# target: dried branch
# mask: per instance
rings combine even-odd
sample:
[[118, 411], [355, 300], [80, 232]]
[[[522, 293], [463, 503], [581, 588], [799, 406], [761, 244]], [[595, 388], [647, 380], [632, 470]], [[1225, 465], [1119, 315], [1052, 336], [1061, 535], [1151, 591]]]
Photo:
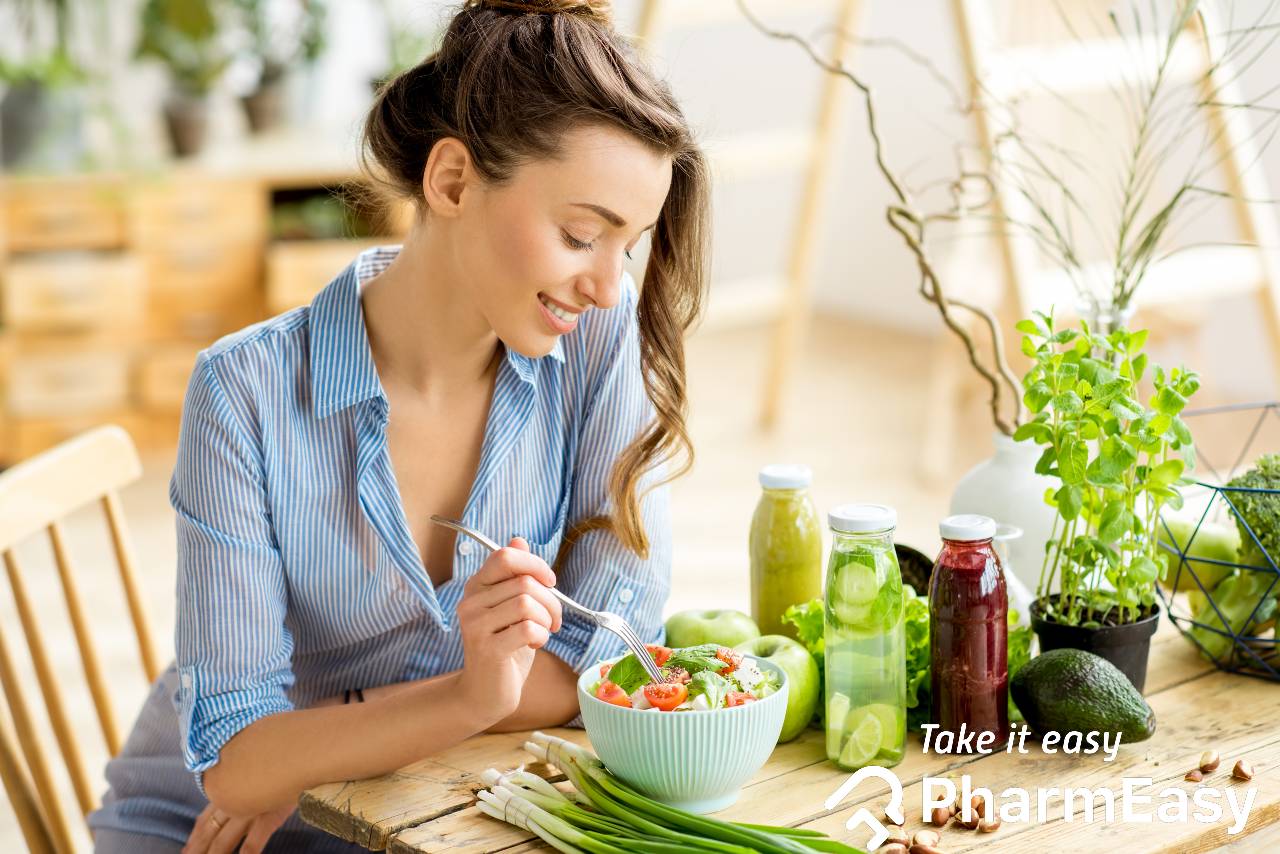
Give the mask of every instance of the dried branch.
[[[990, 310], [947, 296], [937, 273], [926, 244], [926, 225], [931, 221], [947, 217], [927, 216], [915, 208], [905, 183], [888, 165], [880, 132], [871, 88], [841, 62], [826, 59], [810, 41], [797, 34], [770, 28], [754, 15], [743, 0], [736, 1], [746, 19], [762, 34], [772, 39], [795, 43], [823, 70], [848, 80], [861, 94], [877, 167], [896, 200], [885, 210], [889, 226], [900, 235], [915, 259], [920, 276], [919, 293], [937, 308], [945, 325], [962, 341], [971, 364], [990, 389], [989, 405], [995, 426], [1006, 435], [1012, 435], [1022, 417], [1021, 386], [1005, 355], [1000, 323]], [[966, 323], [956, 316], [955, 309], [967, 312], [985, 327], [991, 338], [991, 365], [987, 364]], [[955, 181], [952, 189], [958, 205], [963, 186]], [[1003, 405], [1006, 391], [1012, 402], [1011, 407]], [[1004, 414], [1006, 407], [1012, 409], [1012, 416]], [[974, 177], [971, 172], [961, 179]]]

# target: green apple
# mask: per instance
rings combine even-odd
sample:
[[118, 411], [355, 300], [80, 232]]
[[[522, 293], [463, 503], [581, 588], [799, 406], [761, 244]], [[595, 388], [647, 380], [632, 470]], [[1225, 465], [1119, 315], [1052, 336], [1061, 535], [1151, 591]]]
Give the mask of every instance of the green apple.
[[679, 612], [671, 616], [666, 622], [666, 645], [670, 647], [686, 647], [709, 643], [730, 647], [760, 636], [760, 631], [751, 617], [743, 612], [731, 609], [713, 610], [694, 609]]
[[768, 661], [782, 669], [787, 674], [788, 694], [788, 706], [779, 739], [780, 743], [793, 739], [806, 729], [812, 719], [818, 704], [821, 687], [819, 670], [816, 662], [804, 645], [790, 638], [782, 635], [766, 635], [735, 646], [736, 651], [749, 654]]

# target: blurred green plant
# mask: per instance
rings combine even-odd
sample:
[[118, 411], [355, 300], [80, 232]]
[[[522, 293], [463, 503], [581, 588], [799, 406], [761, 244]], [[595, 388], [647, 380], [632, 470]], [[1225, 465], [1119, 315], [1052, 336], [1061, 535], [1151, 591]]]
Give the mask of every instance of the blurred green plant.
[[158, 60], [166, 65], [175, 88], [184, 94], [199, 97], [207, 95], [221, 77], [230, 63], [231, 55], [222, 38], [221, 25], [225, 7], [221, 0], [147, 0], [142, 12], [140, 37], [135, 53], [137, 58]]
[[[248, 38], [248, 50], [259, 66], [257, 89], [265, 88], [282, 79], [290, 66], [296, 62], [313, 63], [322, 55], [327, 45], [325, 34], [328, 6], [326, 0], [232, 0]], [[298, 7], [295, 15], [279, 14], [279, 7], [282, 3]]]

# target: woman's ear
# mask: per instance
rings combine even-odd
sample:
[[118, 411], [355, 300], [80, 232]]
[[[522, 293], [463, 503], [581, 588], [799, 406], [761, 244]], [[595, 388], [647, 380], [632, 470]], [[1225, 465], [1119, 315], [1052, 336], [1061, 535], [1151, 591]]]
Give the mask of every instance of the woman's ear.
[[461, 141], [453, 137], [446, 137], [437, 141], [429, 154], [424, 170], [422, 187], [428, 208], [433, 215], [451, 217], [457, 215], [466, 185], [473, 180], [474, 171], [471, 167], [469, 151]]

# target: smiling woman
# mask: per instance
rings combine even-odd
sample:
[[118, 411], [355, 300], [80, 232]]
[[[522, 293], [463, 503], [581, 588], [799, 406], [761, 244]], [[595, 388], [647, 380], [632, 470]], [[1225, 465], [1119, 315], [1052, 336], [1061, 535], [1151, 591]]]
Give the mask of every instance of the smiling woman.
[[[575, 717], [575, 675], [621, 650], [616, 638], [561, 610], [547, 588], [555, 584], [588, 607], [620, 612], [647, 641], [660, 642], [670, 571], [668, 483], [692, 458], [685, 426], [684, 333], [699, 315], [706, 283], [708, 192], [705, 162], [670, 91], [637, 61], [599, 2], [474, 0], [457, 11], [438, 51], [380, 91], [365, 126], [366, 167], [386, 188], [415, 202], [419, 213], [403, 245], [363, 252], [308, 305], [225, 338], [200, 355], [189, 386], [171, 495], [178, 526], [177, 662], [158, 680], [123, 753], [108, 765], [110, 791], [91, 820], [99, 851], [223, 851], [346, 849], [292, 814], [298, 793], [319, 783], [381, 775], [481, 732], [559, 725]], [[453, 517], [510, 545], [484, 556], [428, 521], [433, 514]], [[650, 254], [640, 288], [622, 271], [625, 256], [651, 230]]]

